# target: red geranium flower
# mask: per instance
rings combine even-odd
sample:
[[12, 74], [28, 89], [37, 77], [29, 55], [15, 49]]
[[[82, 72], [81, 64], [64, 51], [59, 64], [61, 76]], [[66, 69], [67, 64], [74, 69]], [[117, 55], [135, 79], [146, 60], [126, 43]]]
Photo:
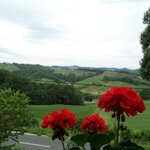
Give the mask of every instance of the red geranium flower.
[[64, 127], [68, 127], [72, 128], [75, 124], [76, 122], [76, 118], [74, 114], [66, 109], [62, 109], [61, 112], [62, 126]]
[[64, 139], [65, 134], [67, 136], [69, 135], [66, 129], [64, 128], [68, 127], [72, 127], [71, 128], [75, 125], [76, 121], [76, 117], [75, 116], [72, 112], [68, 111], [68, 109], [62, 109], [61, 112], [55, 111], [54, 111], [48, 116], [44, 116], [43, 119], [44, 119], [41, 125], [41, 127], [45, 128], [50, 127], [52, 130], [53, 128], [53, 133], [52, 140], [56, 139], [57, 138], [62, 141], [64, 141], [65, 137]]
[[97, 132], [101, 131], [102, 132], [106, 132], [108, 129], [106, 125], [104, 120], [97, 114], [95, 114], [89, 117], [88, 116], [84, 118], [84, 120], [80, 127], [84, 133], [85, 132], [88, 131], [93, 132]]
[[72, 127], [74, 126], [76, 122], [76, 118], [74, 114], [66, 109], [63, 109], [62, 108], [61, 113], [57, 111], [53, 111], [50, 115], [51, 116], [44, 116], [43, 119], [44, 119], [41, 125], [43, 128], [47, 128], [48, 126], [53, 129], [56, 128], [61, 128]]
[[[116, 115], [123, 115], [123, 113], [125, 113], [129, 116], [130, 115], [132, 116], [137, 115], [137, 111], [138, 112], [142, 113], [146, 108], [144, 104], [142, 99], [139, 96], [132, 88], [122, 87], [112, 87], [111, 89], [101, 96], [101, 97], [98, 103], [98, 107], [105, 110], [106, 112], [113, 111], [116, 113], [114, 115], [113, 113], [113, 118]], [[124, 117], [123, 120], [125, 120]]]
[[50, 117], [48, 116], [43, 116], [43, 120], [44, 119], [41, 125], [42, 128], [47, 128], [49, 124], [50, 120]]

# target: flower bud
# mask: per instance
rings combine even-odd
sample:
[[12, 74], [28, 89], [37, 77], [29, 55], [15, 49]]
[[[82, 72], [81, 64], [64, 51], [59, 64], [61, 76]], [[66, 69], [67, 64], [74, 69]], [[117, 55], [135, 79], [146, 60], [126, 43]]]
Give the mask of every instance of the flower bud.
[[124, 122], [125, 122], [125, 117], [124, 113], [121, 117], [121, 121]]
[[114, 112], [112, 115], [112, 118], [115, 118], [116, 116], [116, 114]]

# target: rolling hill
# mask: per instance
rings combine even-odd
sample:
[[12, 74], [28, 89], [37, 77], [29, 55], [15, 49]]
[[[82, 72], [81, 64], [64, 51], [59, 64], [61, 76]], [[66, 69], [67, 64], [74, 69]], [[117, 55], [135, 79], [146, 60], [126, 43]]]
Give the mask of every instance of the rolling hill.
[[89, 67], [71, 66], [46, 66], [38, 65], [24, 64], [12, 63], [14, 64], [6, 63], [0, 63], [0, 69], [4, 69], [9, 71], [13, 74], [23, 77], [28, 78], [36, 82], [61, 83], [74, 84], [74, 86], [78, 88], [84, 92], [88, 92], [95, 94], [99, 94], [99, 92], [103, 93], [104, 92], [109, 88], [113, 86], [124, 86], [136, 88], [149, 88], [150, 84], [146, 81], [141, 78], [138, 74], [138, 69], [134, 70], [132, 70], [125, 68], [120, 69], [116, 68], [93, 68]]

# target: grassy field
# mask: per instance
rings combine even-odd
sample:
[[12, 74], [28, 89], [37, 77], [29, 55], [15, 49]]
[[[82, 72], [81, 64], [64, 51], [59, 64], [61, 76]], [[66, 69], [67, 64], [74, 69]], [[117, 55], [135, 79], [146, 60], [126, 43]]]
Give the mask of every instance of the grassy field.
[[[67, 108], [71, 111], [76, 115], [78, 119], [81, 118], [83, 118], [88, 115], [88, 116], [96, 113], [99, 114], [100, 114], [100, 116], [104, 118], [107, 123], [107, 124], [109, 127], [113, 127], [114, 125], [114, 119], [111, 118], [111, 112], [109, 113], [107, 113], [101, 110], [97, 107], [97, 103], [93, 103], [91, 104], [87, 104], [82, 106], [66, 105], [57, 104], [55, 105], [31, 105], [30, 107], [34, 115], [38, 120], [40, 125], [42, 122], [42, 116], [47, 115], [49, 115], [52, 111], [56, 110], [60, 111], [63, 108]], [[127, 117], [126, 120], [125, 125], [127, 125], [129, 130], [130, 128], [134, 133], [144, 131], [150, 131], [150, 101], [145, 101], [146, 106], [147, 108], [145, 112], [133, 117]], [[33, 133], [35, 133], [41, 135], [45, 135], [52, 136], [52, 130], [48, 129], [43, 129], [40, 127], [35, 127], [31, 128], [27, 128], [27, 131]], [[142, 141], [141, 141], [136, 142], [145, 148], [145, 150], [150, 150], [150, 144]]]
[[[52, 111], [56, 110], [59, 111], [63, 108], [67, 108], [75, 114], [78, 119], [83, 118], [88, 115], [91, 115], [95, 110], [97, 106], [96, 105], [98, 104], [93, 104], [80, 106], [74, 105], [65, 105], [58, 104], [54, 105], [30, 105], [30, 110], [31, 108], [32, 113], [37, 119], [39, 122], [39, 126], [42, 122], [42, 116], [47, 115], [49, 115]], [[42, 135], [46, 135], [50, 136], [52, 135], [52, 131], [48, 129], [43, 129], [40, 127], [32, 127], [30, 128], [26, 128], [27, 132], [36, 133], [34, 134]]]
[[82, 118], [88, 115], [91, 115], [95, 110], [97, 106], [97, 104], [89, 104], [81, 106], [80, 104], [80, 106], [76, 105], [68, 105], [56, 104], [54, 105], [34, 105], [30, 106], [31, 109], [33, 114], [39, 119], [41, 119], [43, 115], [49, 115], [52, 111], [56, 110], [60, 111], [63, 108], [67, 108], [74, 113], [77, 117], [78, 118]]
[[[95, 104], [87, 104], [82, 106], [72, 105], [63, 105], [59, 104], [53, 105], [40, 105], [36, 106], [34, 105], [30, 106], [32, 112], [39, 121], [42, 121], [42, 116], [47, 115], [49, 115], [52, 111], [56, 110], [60, 111], [63, 108], [67, 108], [74, 113], [77, 117], [78, 118], [83, 118], [86, 116], [91, 115], [95, 113], [97, 113], [101, 116], [106, 120], [107, 124], [112, 126], [114, 123], [114, 119], [111, 118], [111, 112], [109, 113], [107, 113], [103, 111], [98, 108], [97, 107], [97, 103], [93, 103]], [[125, 124], [131, 129], [136, 131], [137, 130], [150, 130], [150, 125], [149, 127], [150, 121], [150, 101], [145, 101], [146, 106], [147, 108], [145, 112], [137, 115], [138, 116], [130, 117], [126, 117], [126, 122]]]
[[[81, 91], [89, 93], [96, 94], [99, 92], [102, 93], [107, 91], [110, 87], [117, 86], [123, 86], [135, 88], [149, 88], [149, 86], [147, 85], [142, 84], [140, 83], [145, 82], [137, 76], [133, 74], [124, 73], [118, 72], [106, 71], [101, 74], [97, 75], [96, 75], [92, 77], [87, 78], [79, 82], [75, 83], [75, 87], [78, 87]], [[106, 77], [106, 76], [112, 78], [121, 77], [121, 78], [125, 77], [138, 80], [139, 81], [139, 85], [138, 83], [137, 85], [121, 81], [103, 81], [103, 78]], [[83, 83], [83, 85], [86, 84], [93, 84], [93, 86], [82, 86]], [[101, 84], [98, 86], [94, 86], [94, 84]], [[81, 85], [81, 86], [78, 85], [82, 84]]]
[[119, 77], [117, 76], [124, 77], [132, 77], [133, 79], [134, 75], [130, 74], [122, 73], [118, 72], [106, 71], [102, 73], [102, 74], [91, 77], [81, 81], [80, 83], [84, 83], [89, 84], [96, 82], [94, 83], [100, 83], [104, 85], [106, 82], [103, 82], [102, 80], [105, 76], [110, 77]]

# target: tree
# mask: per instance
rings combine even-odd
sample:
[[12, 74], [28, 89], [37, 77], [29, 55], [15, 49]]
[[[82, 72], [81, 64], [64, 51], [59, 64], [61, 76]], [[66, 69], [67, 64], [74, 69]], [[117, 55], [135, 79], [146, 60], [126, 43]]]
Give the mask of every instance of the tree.
[[145, 79], [150, 81], [150, 7], [144, 14], [143, 22], [146, 26], [145, 30], [141, 33], [140, 40], [140, 42], [142, 46], [143, 58], [141, 60], [140, 66], [141, 64], [140, 72], [141, 76]]
[[15, 92], [9, 88], [8, 89], [4, 88], [6, 89], [0, 89], [0, 146], [1, 148], [1, 143], [7, 140], [9, 139], [7, 138], [13, 138], [11, 139], [17, 138], [17, 135], [22, 132], [23, 132], [23, 127], [30, 125], [31, 116], [30, 111], [28, 107], [28, 101], [29, 103], [28, 97], [24, 94], [19, 93], [19, 91]]
[[0, 87], [2, 87], [6, 86], [11, 83], [11, 77], [9, 71], [1, 69], [0, 70]]

